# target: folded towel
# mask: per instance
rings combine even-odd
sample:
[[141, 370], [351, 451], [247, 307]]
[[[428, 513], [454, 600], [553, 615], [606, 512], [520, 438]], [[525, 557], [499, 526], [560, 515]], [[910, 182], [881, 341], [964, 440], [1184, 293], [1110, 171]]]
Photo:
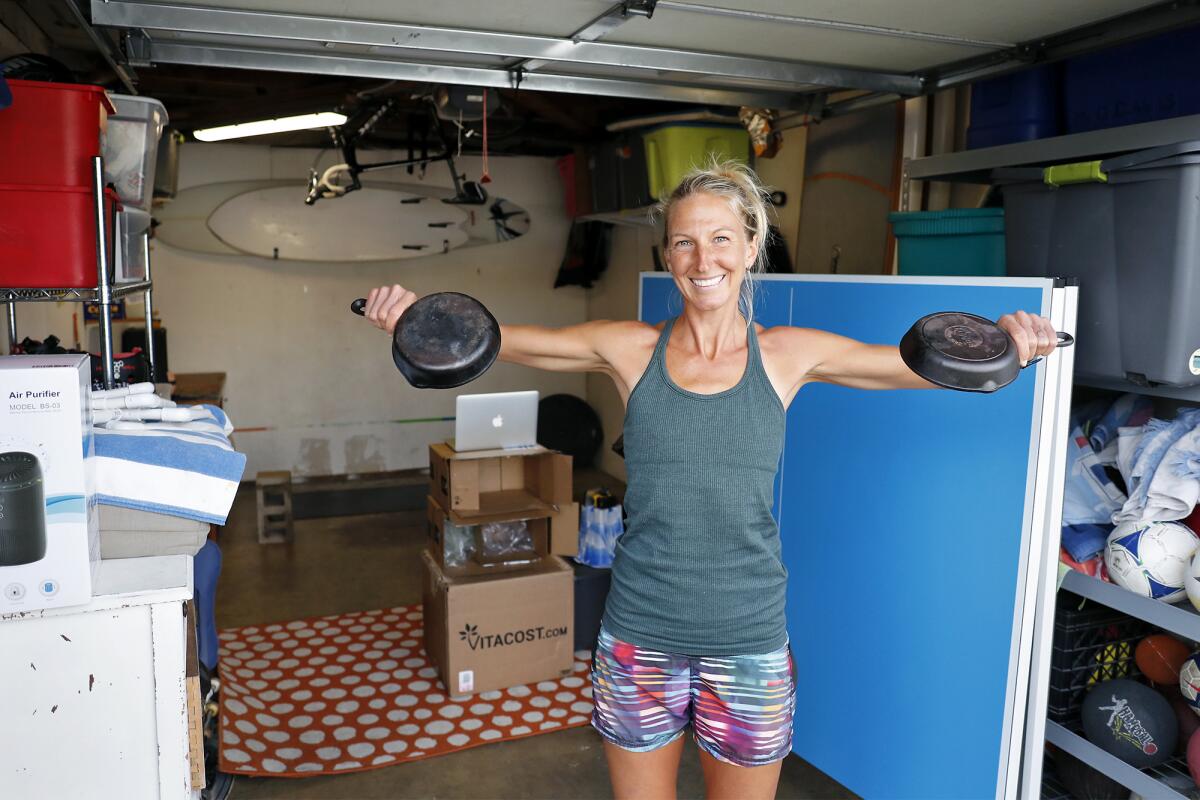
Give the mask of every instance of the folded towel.
[[1200, 499], [1200, 426], [1186, 433], [1172, 444], [1163, 457], [1148, 484], [1145, 506], [1142, 513], [1142, 520], [1167, 521], [1181, 520], [1190, 515]]
[[1112, 522], [1118, 524], [1142, 521], [1146, 508], [1150, 482], [1167, 452], [1176, 442], [1200, 423], [1200, 409], [1189, 409], [1179, 413], [1175, 420], [1169, 421], [1154, 419], [1149, 420], [1144, 427], [1144, 432], [1133, 454], [1132, 466], [1127, 477], [1128, 499], [1121, 510], [1113, 515]]
[[97, 501], [105, 504], [174, 515], [209, 523], [224, 524], [245, 468], [246, 457], [234, 450], [227, 437], [233, 426], [222, 410], [214, 406], [203, 406], [209, 413], [209, 418], [190, 422], [120, 422], [120, 429], [94, 428]]

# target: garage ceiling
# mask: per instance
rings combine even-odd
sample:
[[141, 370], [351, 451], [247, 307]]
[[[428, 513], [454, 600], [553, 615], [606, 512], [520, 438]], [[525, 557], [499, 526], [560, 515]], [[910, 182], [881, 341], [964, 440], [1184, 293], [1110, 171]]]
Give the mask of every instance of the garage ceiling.
[[[904, 0], [622, 0], [455, 0], [439, 3], [385, 0], [191, 0], [186, 4], [142, 0], [61, 0], [133, 87], [165, 101], [185, 127], [244, 121], [243, 113], [283, 115], [305, 104], [344, 99], [387, 81], [387, 92], [402, 94], [445, 83], [502, 88], [515, 127], [524, 122], [530, 141], [542, 139], [549, 148], [595, 136], [607, 121], [682, 105], [763, 106], [820, 117], [844, 110], [845, 89], [868, 92], [867, 102], [884, 102], [929, 92], [1199, 21], [1198, 4], [1141, 0]], [[229, 86], [226, 70], [257, 87], [249, 99], [234, 90], [231, 104], [223, 109], [209, 86]], [[197, 100], [191, 109], [182, 97], [165, 98], [161, 90], [180, 92], [190, 82]]]

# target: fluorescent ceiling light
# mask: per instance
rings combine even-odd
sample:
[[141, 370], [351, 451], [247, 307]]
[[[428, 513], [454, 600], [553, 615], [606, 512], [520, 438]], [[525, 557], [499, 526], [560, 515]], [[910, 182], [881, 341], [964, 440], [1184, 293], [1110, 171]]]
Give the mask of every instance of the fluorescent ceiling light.
[[230, 125], [193, 131], [193, 135], [197, 140], [209, 142], [291, 131], [311, 129], [343, 125], [348, 117], [342, 114], [331, 112], [309, 114]]

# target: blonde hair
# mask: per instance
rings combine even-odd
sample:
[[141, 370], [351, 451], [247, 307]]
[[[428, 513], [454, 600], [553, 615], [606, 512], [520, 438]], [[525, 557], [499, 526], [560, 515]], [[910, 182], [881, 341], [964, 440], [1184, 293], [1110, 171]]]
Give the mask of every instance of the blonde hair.
[[[722, 161], [711, 155], [707, 165], [696, 168], [686, 174], [671, 194], [654, 205], [654, 217], [668, 223], [670, 213], [675, 204], [698, 193], [705, 193], [724, 198], [736, 216], [742, 220], [748, 241], [757, 241], [757, 253], [754, 261], [747, 270], [740, 289], [739, 307], [750, 324], [753, 318], [753, 298], [756, 285], [755, 276], [765, 271], [767, 248], [771, 234], [767, 199], [770, 193], [755, 172], [742, 162], [730, 160]], [[665, 252], [669, 245], [668, 232], [664, 225], [663, 246]]]

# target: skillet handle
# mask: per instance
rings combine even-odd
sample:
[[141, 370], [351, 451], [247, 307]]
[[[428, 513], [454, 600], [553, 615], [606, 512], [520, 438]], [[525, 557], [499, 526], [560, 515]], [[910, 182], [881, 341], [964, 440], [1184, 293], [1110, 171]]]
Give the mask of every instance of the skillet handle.
[[365, 308], [368, 301], [364, 298], [358, 298], [351, 304], [350, 308], [353, 313], [361, 316], [365, 316]]
[[[1056, 346], [1057, 348], [1072, 346], [1075, 342], [1074, 337], [1070, 334], [1063, 332], [1057, 332], [1057, 341]], [[1044, 358], [1040, 356], [1026, 363], [1023, 368], [1030, 366], [1037, 363]]]

